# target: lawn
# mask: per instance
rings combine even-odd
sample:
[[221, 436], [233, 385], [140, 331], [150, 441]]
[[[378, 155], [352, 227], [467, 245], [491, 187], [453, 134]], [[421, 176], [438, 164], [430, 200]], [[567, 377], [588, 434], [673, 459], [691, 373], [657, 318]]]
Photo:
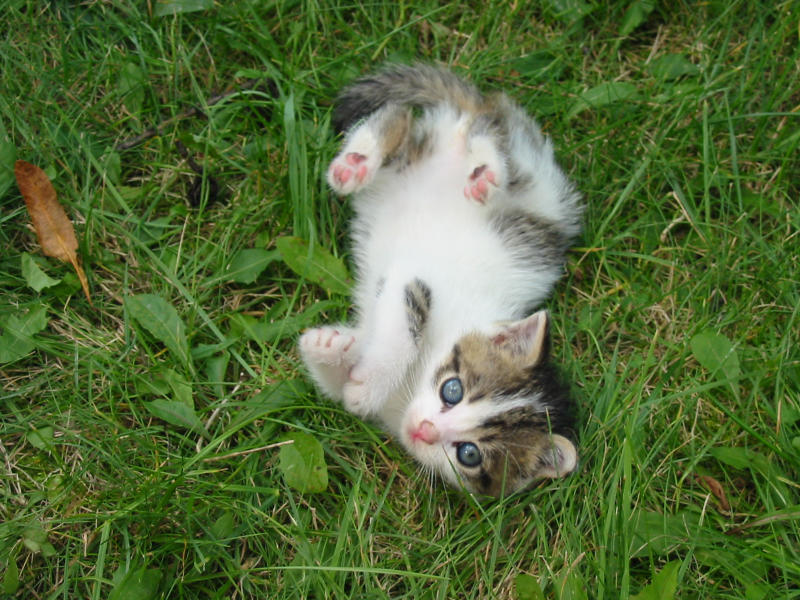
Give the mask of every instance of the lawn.
[[[743, 599], [768, 600], [800, 597], [800, 3], [734, 0], [687, 2], [556, 0], [486, 3], [155, 0], [147, 2], [3, 0], [0, 59], [0, 595], [24, 599], [287, 598]], [[442, 63], [488, 90], [504, 90], [529, 110], [553, 139], [559, 159], [586, 197], [585, 228], [550, 301], [554, 352], [576, 399], [580, 464], [574, 475], [501, 500], [479, 499], [428, 480], [389, 437], [318, 395], [304, 375], [294, 344], [302, 328], [348, 316], [348, 206], [326, 188], [323, 174], [339, 143], [329, 126], [333, 98], [346, 82], [388, 60]], [[43, 168], [74, 226], [89, 293], [86, 298], [72, 265], [44, 255], [14, 176], [15, 159]]]

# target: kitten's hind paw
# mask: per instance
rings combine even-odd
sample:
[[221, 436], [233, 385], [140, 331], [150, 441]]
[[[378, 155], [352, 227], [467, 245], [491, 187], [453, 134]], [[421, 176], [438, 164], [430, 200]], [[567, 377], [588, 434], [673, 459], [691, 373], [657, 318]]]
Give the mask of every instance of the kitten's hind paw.
[[484, 164], [475, 168], [470, 175], [467, 184], [464, 189], [464, 194], [467, 199], [471, 199], [481, 204], [485, 204], [493, 187], [498, 187], [498, 178], [496, 172]]
[[328, 182], [337, 193], [344, 195], [352, 193], [370, 182], [377, 167], [368, 155], [357, 152], [343, 152], [332, 161], [328, 171]]
[[343, 392], [344, 404], [348, 411], [360, 417], [366, 417], [374, 413], [376, 408], [370, 397], [370, 390], [368, 385], [364, 382], [355, 381], [351, 378], [343, 387]]
[[385, 399], [387, 391], [377, 377], [363, 363], [359, 363], [350, 370], [348, 379], [343, 388], [344, 406], [351, 412], [361, 417], [373, 415], [380, 409]]

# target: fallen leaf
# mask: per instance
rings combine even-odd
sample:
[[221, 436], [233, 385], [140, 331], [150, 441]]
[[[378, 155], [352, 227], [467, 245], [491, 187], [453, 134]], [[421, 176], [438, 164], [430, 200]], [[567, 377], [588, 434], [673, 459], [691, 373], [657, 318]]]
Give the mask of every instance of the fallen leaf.
[[18, 186], [24, 199], [44, 254], [72, 264], [75, 269], [89, 304], [93, 305], [90, 295], [86, 276], [78, 261], [77, 252], [78, 244], [72, 224], [57, 199], [56, 192], [45, 172], [37, 166], [18, 159], [13, 167]]
[[723, 487], [717, 480], [712, 477], [704, 475], [695, 475], [697, 481], [706, 487], [717, 499], [722, 510], [726, 512], [730, 510], [730, 505], [728, 501]]

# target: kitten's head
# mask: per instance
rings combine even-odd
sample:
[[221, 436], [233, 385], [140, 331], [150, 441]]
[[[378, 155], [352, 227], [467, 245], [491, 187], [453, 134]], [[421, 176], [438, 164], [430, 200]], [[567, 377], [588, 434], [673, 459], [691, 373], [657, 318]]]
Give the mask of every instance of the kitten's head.
[[457, 341], [445, 359], [425, 375], [405, 415], [401, 434], [403, 444], [416, 459], [451, 483], [476, 493], [497, 496], [522, 489], [538, 478], [564, 476], [576, 468], [577, 456], [575, 445], [562, 434], [571, 426], [569, 398], [548, 361], [548, 313], [541, 311], [521, 321], [497, 326], [493, 331], [467, 334]]

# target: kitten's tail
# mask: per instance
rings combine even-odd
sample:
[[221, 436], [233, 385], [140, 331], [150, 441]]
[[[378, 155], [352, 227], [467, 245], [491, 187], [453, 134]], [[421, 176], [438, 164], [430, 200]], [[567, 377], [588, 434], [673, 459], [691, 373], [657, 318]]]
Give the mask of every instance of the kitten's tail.
[[397, 64], [388, 66], [374, 74], [361, 78], [346, 88], [337, 99], [332, 119], [333, 125], [337, 132], [345, 131], [361, 119], [376, 111], [388, 102], [423, 108], [443, 104], [449, 104], [466, 112], [475, 112], [483, 101], [483, 97], [477, 89], [449, 72], [429, 65], [417, 64], [411, 66]]

